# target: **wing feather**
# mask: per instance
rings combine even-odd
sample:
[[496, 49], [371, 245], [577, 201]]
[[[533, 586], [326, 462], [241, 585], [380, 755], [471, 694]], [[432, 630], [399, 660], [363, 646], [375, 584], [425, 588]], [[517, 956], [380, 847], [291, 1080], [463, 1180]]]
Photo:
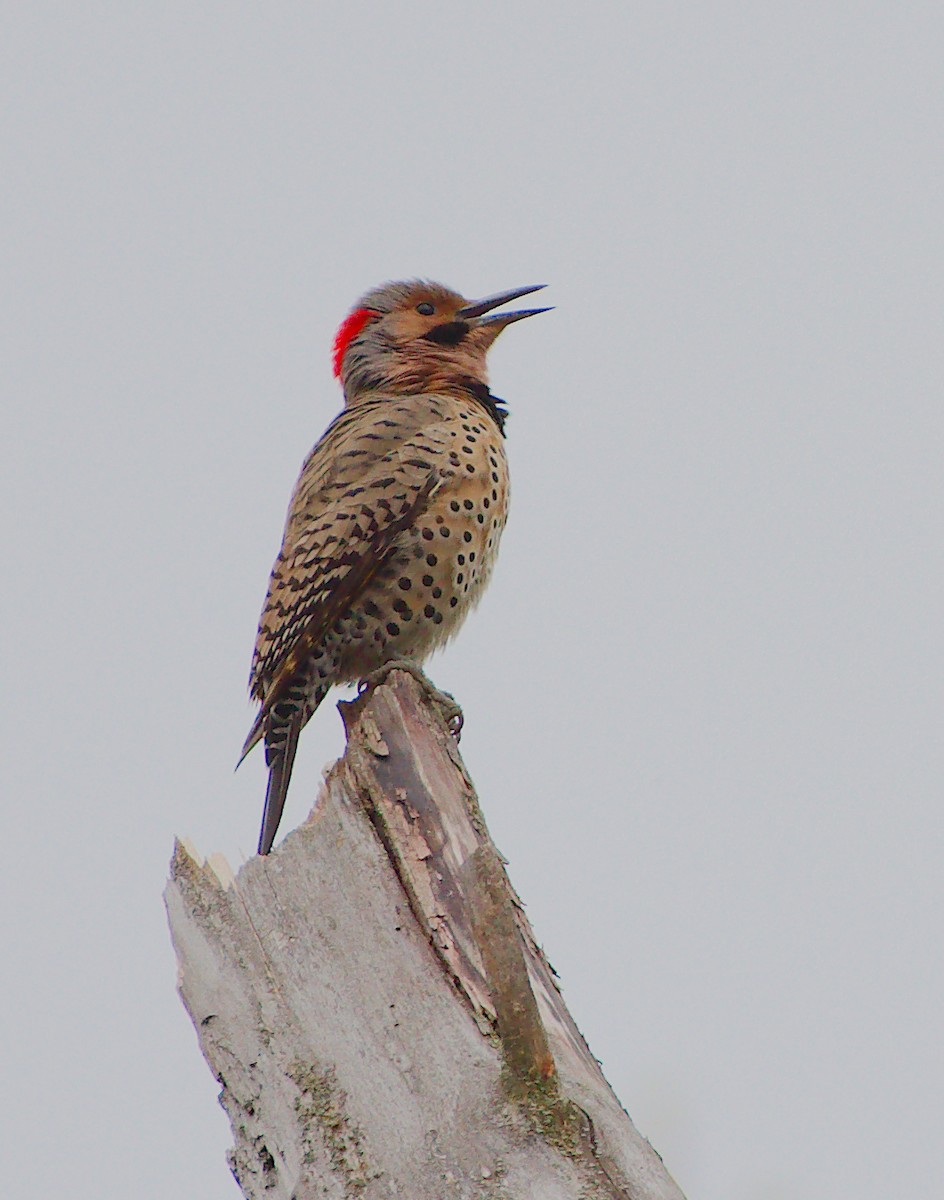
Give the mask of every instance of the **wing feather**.
[[303, 466], [289, 507], [281, 550], [273, 568], [259, 626], [250, 676], [250, 693], [262, 702], [262, 709], [244, 748], [244, 754], [262, 736], [267, 714], [325, 635], [358, 597], [395, 546], [398, 536], [418, 519], [444, 478], [429, 451], [431, 414], [391, 406], [389, 401], [377, 400], [344, 410], [324, 434]]

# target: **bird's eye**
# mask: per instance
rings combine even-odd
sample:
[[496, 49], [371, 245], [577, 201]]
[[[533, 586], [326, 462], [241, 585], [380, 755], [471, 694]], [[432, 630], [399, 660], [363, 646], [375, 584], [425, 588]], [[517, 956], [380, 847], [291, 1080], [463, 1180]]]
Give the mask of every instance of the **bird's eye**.
[[434, 305], [429, 302], [422, 302], [416, 306], [416, 311], [420, 314], [426, 316], [434, 315], [435, 310]]

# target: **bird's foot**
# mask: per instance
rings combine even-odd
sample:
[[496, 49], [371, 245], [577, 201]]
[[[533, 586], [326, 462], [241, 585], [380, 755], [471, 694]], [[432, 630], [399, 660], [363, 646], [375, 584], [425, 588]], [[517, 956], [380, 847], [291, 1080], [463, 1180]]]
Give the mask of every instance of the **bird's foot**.
[[439, 711], [450, 731], [458, 741], [464, 722], [464, 716], [461, 708], [452, 695], [436, 688], [418, 664], [411, 659], [396, 659], [389, 661], [360, 681], [357, 692], [360, 696], [384, 682], [391, 671], [401, 670], [411, 674], [423, 688], [429, 698]]

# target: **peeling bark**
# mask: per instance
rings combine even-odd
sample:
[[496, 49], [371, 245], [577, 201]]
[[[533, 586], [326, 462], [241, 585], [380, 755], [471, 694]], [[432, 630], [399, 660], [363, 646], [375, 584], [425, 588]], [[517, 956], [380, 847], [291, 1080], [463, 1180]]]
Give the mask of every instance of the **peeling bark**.
[[411, 1200], [590, 1200], [595, 1197], [684, 1200], [656, 1153], [639, 1134], [610, 1088], [571, 1017], [490, 838], [454, 740], [411, 675], [394, 671], [385, 684], [342, 709], [349, 740], [309, 819], [267, 858], [252, 858], [235, 876], [216, 855], [204, 863], [178, 842], [165, 897], [180, 973], [180, 990], [234, 1130], [230, 1167], [248, 1200], [309, 1200], [316, 1197], [407, 1198]]

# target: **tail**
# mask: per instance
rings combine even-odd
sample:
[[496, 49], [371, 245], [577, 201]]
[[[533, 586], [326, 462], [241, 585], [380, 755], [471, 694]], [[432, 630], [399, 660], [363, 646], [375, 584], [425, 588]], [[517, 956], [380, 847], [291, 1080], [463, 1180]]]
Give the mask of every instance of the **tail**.
[[264, 706], [252, 728], [243, 749], [243, 758], [260, 739], [265, 738], [265, 755], [269, 773], [258, 851], [258, 855], [267, 855], [271, 850], [283, 812], [297, 748], [299, 735], [332, 686], [321, 679], [314, 689], [304, 678], [277, 702]]
[[268, 712], [264, 706], [260, 711], [245, 741], [235, 768], [237, 770], [252, 749], [264, 736], [268, 716]]
[[269, 774], [258, 849], [258, 855], [267, 855], [272, 847], [282, 815], [298, 743], [298, 737], [304, 721], [304, 711], [297, 707], [287, 721], [269, 729], [266, 734], [266, 758]]

